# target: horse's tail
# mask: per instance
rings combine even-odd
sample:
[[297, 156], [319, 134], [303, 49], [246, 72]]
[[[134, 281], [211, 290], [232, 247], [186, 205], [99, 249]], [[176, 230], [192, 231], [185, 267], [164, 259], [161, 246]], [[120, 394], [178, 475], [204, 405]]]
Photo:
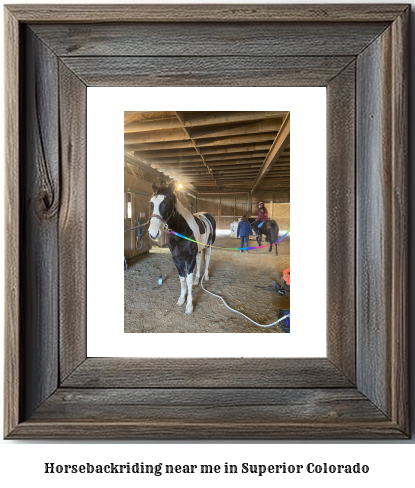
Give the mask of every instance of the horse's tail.
[[278, 225], [275, 220], [271, 220], [270, 223], [270, 230], [271, 238], [273, 243], [276, 243], [278, 239], [279, 228]]

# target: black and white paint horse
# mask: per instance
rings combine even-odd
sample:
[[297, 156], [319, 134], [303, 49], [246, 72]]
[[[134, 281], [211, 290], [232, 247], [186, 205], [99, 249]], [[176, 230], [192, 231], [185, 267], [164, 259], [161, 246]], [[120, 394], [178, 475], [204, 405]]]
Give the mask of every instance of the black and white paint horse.
[[[164, 228], [168, 228], [184, 236], [204, 244], [200, 245], [169, 233], [169, 247], [172, 255], [173, 261], [179, 272], [181, 288], [181, 293], [177, 303], [180, 306], [184, 304], [187, 295], [186, 313], [190, 315], [193, 311], [192, 294], [192, 284], [199, 284], [202, 255], [203, 250], [205, 255], [205, 263], [204, 280], [209, 281], [208, 269], [211, 253], [211, 247], [206, 247], [215, 243], [216, 231], [216, 224], [214, 219], [210, 214], [202, 212], [193, 215], [179, 202], [174, 193], [174, 182], [167, 187], [158, 187], [154, 182], [152, 186], [154, 193], [150, 199], [151, 209], [150, 224], [148, 233], [151, 239], [158, 240], [162, 234]], [[196, 265], [196, 273], [194, 278], [194, 269]]]

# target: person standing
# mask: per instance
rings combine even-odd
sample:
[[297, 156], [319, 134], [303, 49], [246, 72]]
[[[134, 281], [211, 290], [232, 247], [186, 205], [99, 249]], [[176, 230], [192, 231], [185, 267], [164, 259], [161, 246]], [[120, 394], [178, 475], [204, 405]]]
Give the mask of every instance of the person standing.
[[259, 202], [259, 206], [257, 220], [253, 223], [255, 234], [258, 235], [258, 225], [262, 222], [268, 220], [268, 212], [265, 206], [264, 207], [264, 202]]
[[[249, 247], [249, 235], [253, 235], [251, 226], [246, 215], [244, 215], [241, 220], [238, 224], [237, 231], [237, 238], [239, 238], [240, 236], [241, 241], [240, 246], [241, 248], [248, 247]], [[241, 250], [240, 252], [245, 252]], [[245, 251], [248, 252], [248, 250]]]

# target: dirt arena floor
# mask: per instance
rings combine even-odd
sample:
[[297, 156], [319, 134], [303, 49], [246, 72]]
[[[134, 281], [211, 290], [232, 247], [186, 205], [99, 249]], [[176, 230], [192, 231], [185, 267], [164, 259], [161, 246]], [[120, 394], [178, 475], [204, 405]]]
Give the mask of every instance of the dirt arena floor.
[[[221, 300], [205, 292], [200, 285], [194, 285], [192, 292], [193, 296], [194, 312], [190, 315], [185, 314], [185, 304], [179, 307], [176, 303], [180, 294], [180, 284], [178, 272], [173, 263], [168, 247], [164, 248], [153, 247], [149, 253], [142, 254], [129, 263], [129, 267], [124, 273], [124, 329], [126, 333], [252, 333], [283, 333], [278, 324], [268, 328], [259, 327], [240, 315], [227, 309]], [[290, 309], [290, 294], [278, 295], [275, 291], [267, 289], [273, 280], [281, 283], [282, 271], [290, 266], [290, 239], [288, 235], [278, 246], [279, 255], [275, 256], [274, 247], [270, 254], [268, 248], [252, 250], [247, 253], [212, 248], [209, 270], [210, 280], [202, 283], [206, 289], [223, 297], [229, 306], [243, 313], [260, 324], [269, 324], [278, 320], [278, 309]], [[239, 247], [240, 240], [223, 235], [219, 235], [214, 245], [222, 247]], [[163, 283], [159, 287], [158, 278], [163, 275]], [[250, 240], [250, 246], [256, 245], [255, 240]]]

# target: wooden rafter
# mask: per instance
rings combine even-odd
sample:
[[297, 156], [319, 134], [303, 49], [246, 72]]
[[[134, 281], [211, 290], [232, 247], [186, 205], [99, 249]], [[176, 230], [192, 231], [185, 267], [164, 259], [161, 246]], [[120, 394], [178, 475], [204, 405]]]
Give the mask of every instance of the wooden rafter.
[[268, 154], [251, 188], [251, 193], [255, 190], [259, 184], [263, 179], [267, 172], [278, 159], [282, 153], [289, 140], [290, 130], [290, 116], [289, 111], [283, 122], [280, 130], [272, 145]]

